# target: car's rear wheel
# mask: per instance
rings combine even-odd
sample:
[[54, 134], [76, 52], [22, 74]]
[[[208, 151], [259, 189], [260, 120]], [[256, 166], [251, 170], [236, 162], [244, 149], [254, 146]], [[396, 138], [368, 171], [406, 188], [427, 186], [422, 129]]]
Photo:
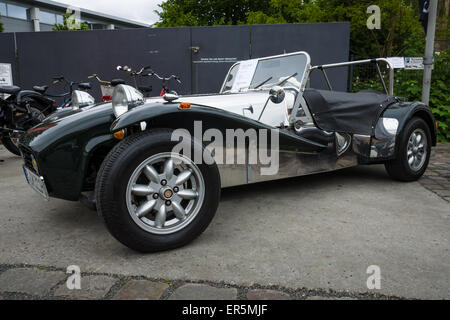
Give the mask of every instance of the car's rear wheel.
[[[171, 141], [171, 130], [158, 129], [127, 138], [116, 146], [105, 159], [98, 174], [96, 189], [97, 207], [112, 235], [126, 246], [141, 252], [151, 252], [175, 248], [187, 244], [203, 232], [211, 221], [216, 211], [220, 196], [220, 178], [217, 165], [197, 164], [185, 155], [171, 152], [176, 142]], [[204, 148], [200, 145], [194, 144], [194, 148]]]
[[415, 117], [408, 122], [398, 140], [400, 144], [398, 150], [397, 158], [385, 163], [386, 170], [391, 177], [397, 180], [404, 181], [414, 181], [420, 178], [427, 168], [431, 151], [431, 136], [430, 129], [425, 121], [421, 118]]

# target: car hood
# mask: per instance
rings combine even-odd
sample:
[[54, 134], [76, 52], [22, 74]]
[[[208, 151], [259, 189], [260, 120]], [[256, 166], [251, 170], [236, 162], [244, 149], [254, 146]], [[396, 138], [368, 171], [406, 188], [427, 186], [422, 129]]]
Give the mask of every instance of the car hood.
[[[275, 104], [268, 99], [269, 95], [268, 91], [261, 90], [263, 91], [255, 91], [240, 93], [218, 94], [195, 95], [185, 96], [181, 96], [175, 101], [176, 103], [187, 102], [197, 105], [215, 108], [242, 115], [253, 120], [258, 120], [267, 101], [268, 102], [265, 110], [261, 117], [260, 121], [268, 125], [275, 127], [280, 125], [280, 123], [286, 123], [287, 119], [286, 114], [287, 106], [293, 106], [295, 98], [294, 94], [290, 91], [286, 91], [286, 96], [284, 101], [279, 104]], [[153, 102], [165, 102], [160, 98], [147, 100], [146, 105], [150, 106]]]
[[[22, 145], [38, 151], [44, 148], [64, 136], [70, 135], [76, 138], [78, 135], [83, 136], [92, 132], [92, 134], [100, 134], [95, 128], [99, 130], [104, 130], [104, 134], [110, 134], [109, 130], [112, 122], [116, 119], [113, 112], [112, 104], [108, 102], [82, 108], [65, 108], [57, 111], [46, 118], [42, 123], [28, 131], [21, 141]], [[257, 120], [268, 98], [268, 93], [265, 91], [227, 94], [216, 94], [180, 96], [174, 103], [187, 102], [198, 105], [211, 107], [224, 110], [248, 117], [252, 119]], [[284, 121], [285, 110], [278, 105], [274, 105], [269, 103], [261, 121], [269, 125], [275, 126]], [[167, 102], [161, 97], [148, 98], [142, 107], [152, 107], [152, 105], [160, 105]], [[253, 113], [243, 110], [252, 106]], [[293, 96], [286, 95], [287, 100], [293, 100]]]

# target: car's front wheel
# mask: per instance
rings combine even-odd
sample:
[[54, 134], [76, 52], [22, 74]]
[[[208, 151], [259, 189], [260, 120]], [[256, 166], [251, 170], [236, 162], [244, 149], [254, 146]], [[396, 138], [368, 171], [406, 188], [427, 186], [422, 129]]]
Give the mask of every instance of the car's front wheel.
[[[187, 244], [203, 232], [211, 221], [216, 211], [220, 196], [220, 178], [217, 165], [197, 164], [185, 155], [171, 152], [175, 142], [171, 141], [171, 130], [158, 129], [127, 138], [116, 146], [105, 159], [98, 174], [96, 189], [97, 207], [112, 235], [126, 246], [141, 252], [151, 252], [171, 249]], [[197, 144], [193, 144], [195, 148], [204, 148]]]
[[430, 129], [425, 121], [421, 118], [415, 117], [408, 122], [404, 128], [398, 140], [400, 144], [398, 148], [397, 158], [385, 163], [385, 167], [389, 175], [396, 180], [405, 181], [414, 181], [420, 178], [427, 168], [431, 151], [431, 136]]

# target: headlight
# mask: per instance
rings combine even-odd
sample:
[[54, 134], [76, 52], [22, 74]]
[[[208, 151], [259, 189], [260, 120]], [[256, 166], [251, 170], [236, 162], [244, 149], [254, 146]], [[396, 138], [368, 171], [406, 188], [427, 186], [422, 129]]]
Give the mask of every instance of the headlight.
[[114, 113], [116, 117], [118, 117], [123, 114], [127, 112], [128, 110], [140, 105], [144, 104], [145, 99], [143, 94], [139, 91], [133, 87], [126, 85], [119, 85], [115, 87], [112, 98], [112, 104]]
[[95, 104], [95, 99], [88, 93], [84, 91], [76, 90], [72, 92], [72, 106], [80, 108]]

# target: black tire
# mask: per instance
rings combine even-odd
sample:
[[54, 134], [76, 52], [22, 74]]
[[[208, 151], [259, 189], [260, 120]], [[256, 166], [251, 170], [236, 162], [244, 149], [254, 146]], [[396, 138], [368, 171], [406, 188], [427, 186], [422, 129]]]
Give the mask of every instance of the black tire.
[[[431, 150], [431, 145], [432, 143], [430, 129], [427, 124], [422, 118], [414, 117], [405, 126], [398, 140], [399, 144], [397, 151], [397, 158], [385, 163], [385, 167], [390, 177], [396, 180], [408, 182], [418, 180], [423, 174], [428, 166]], [[423, 163], [417, 170], [413, 170], [408, 163], [407, 154], [407, 148], [409, 139], [411, 135], [416, 129], [421, 129], [425, 134], [427, 140], [425, 161]]]
[[5, 136], [1, 138], [2, 145], [3, 144], [7, 150], [16, 155], [19, 156], [21, 155], [20, 152], [19, 148], [15, 145], [9, 136]]
[[139, 226], [133, 219], [128, 210], [126, 196], [128, 182], [135, 169], [148, 158], [159, 153], [171, 152], [176, 142], [171, 141], [171, 129], [155, 129], [128, 137], [113, 148], [103, 162], [97, 176], [96, 187], [96, 196], [98, 213], [102, 216], [109, 231], [118, 241], [134, 250], [145, 253], [173, 249], [184, 245], [192, 241], [205, 230], [213, 218], [217, 209], [220, 198], [220, 177], [217, 165], [197, 164], [205, 184], [205, 193], [200, 209], [191, 222], [182, 229], [172, 233], [162, 235], [148, 232]]
[[[25, 129], [27, 130], [34, 126], [38, 124], [45, 118], [45, 114], [41, 112], [41, 108], [42, 108], [39, 104], [33, 103], [31, 103], [30, 108], [31, 111], [33, 116], [32, 121], [30, 121], [27, 125]], [[7, 150], [16, 155], [19, 156], [21, 155], [19, 148], [14, 143], [9, 135], [6, 135], [1, 138], [2, 145], [3, 144]]]

